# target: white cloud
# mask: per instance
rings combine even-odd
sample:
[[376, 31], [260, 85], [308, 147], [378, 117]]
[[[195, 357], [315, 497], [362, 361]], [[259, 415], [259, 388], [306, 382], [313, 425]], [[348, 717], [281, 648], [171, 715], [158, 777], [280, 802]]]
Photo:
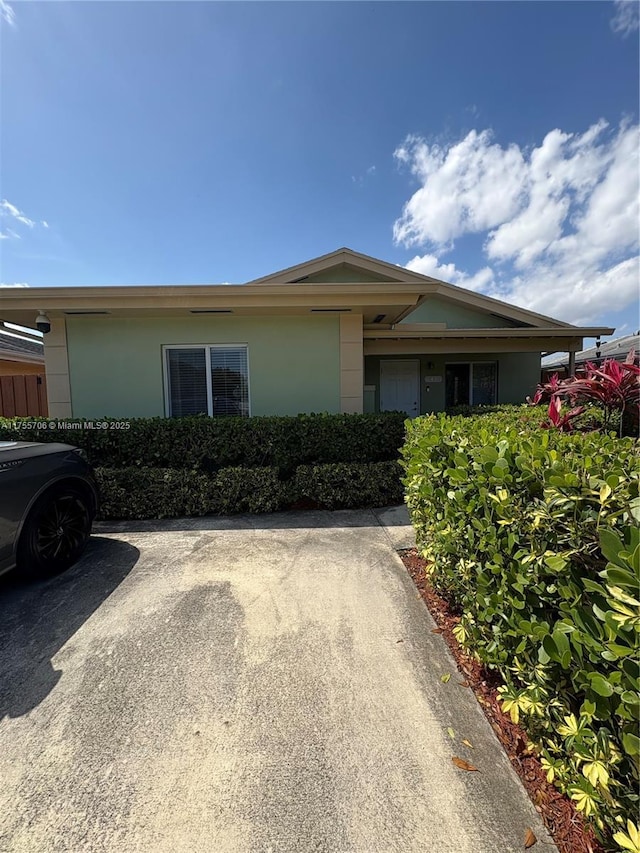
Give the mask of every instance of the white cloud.
[[31, 228], [35, 226], [35, 221], [28, 218], [14, 205], [4, 198], [0, 203], [0, 212], [2, 215], [9, 216], [21, 223]]
[[460, 142], [445, 149], [414, 136], [410, 137], [393, 154], [400, 163], [407, 164], [422, 185], [405, 205], [401, 218], [394, 224], [394, 239], [407, 246], [430, 242], [443, 247], [464, 233], [476, 233], [495, 227], [511, 218], [519, 208], [526, 177], [526, 166], [520, 149], [513, 145], [506, 150], [491, 142], [491, 132], [473, 130]]
[[568, 267], [564, 264], [559, 266], [552, 263], [535, 266], [523, 276], [512, 279], [507, 292], [494, 292], [490, 294], [538, 312], [577, 324], [596, 324], [600, 317], [613, 309], [623, 309], [639, 298], [638, 283], [640, 279], [640, 257], [635, 256], [615, 264], [602, 266]]
[[576, 239], [591, 247], [596, 259], [616, 251], [637, 246], [640, 226], [640, 178], [638, 172], [638, 153], [640, 145], [640, 136], [637, 127], [624, 127], [610, 148], [606, 172], [591, 194], [584, 212], [577, 220]]
[[484, 267], [473, 275], [468, 275], [463, 271], [457, 269], [454, 263], [440, 264], [436, 256], [431, 254], [416, 256], [406, 264], [406, 268], [415, 272], [428, 276], [472, 290], [482, 291], [493, 284], [494, 278], [493, 271], [488, 267]]
[[490, 233], [486, 246], [488, 257], [499, 260], [513, 259], [517, 268], [525, 268], [562, 236], [564, 224], [574, 203], [582, 203], [594, 189], [615, 153], [614, 148], [594, 143], [607, 127], [607, 122], [599, 121], [580, 136], [563, 133], [556, 129], [547, 134], [540, 147], [532, 150], [529, 158], [522, 209], [517, 215]]
[[21, 239], [20, 235], [10, 228], [7, 228], [5, 232], [0, 232], [0, 240], [5, 239]]
[[41, 223], [41, 224], [45, 229], [49, 229], [49, 224], [46, 220], [42, 220]]
[[375, 175], [376, 171], [376, 166], [372, 165], [366, 169], [364, 174], [358, 176], [354, 175], [351, 176], [351, 181], [359, 186], [362, 186], [367, 178], [370, 178]]
[[4, 283], [0, 282], [0, 288], [25, 288], [31, 286], [27, 283]]
[[[461, 141], [444, 148], [411, 136], [394, 154], [420, 179], [421, 187], [410, 197], [394, 227], [395, 241], [406, 246], [422, 245], [427, 251], [408, 262], [408, 268], [571, 322], [595, 322], [606, 310], [623, 309], [638, 299], [638, 269], [640, 177], [638, 167], [639, 128], [625, 123], [613, 131], [602, 119], [580, 134], [569, 134], [556, 129], [549, 132], [538, 147], [529, 150], [495, 144], [489, 131], [472, 131]], [[456, 239], [469, 232], [484, 235], [483, 255], [494, 267], [485, 265], [473, 275], [440, 258], [454, 247]]]
[[610, 22], [611, 29], [616, 33], [618, 33], [625, 37], [638, 29], [640, 24], [639, 18], [640, 6], [637, 0], [614, 0], [614, 15]]
[[15, 13], [13, 9], [9, 3], [4, 0], [0, 0], [0, 18], [4, 21], [11, 26], [15, 26]]

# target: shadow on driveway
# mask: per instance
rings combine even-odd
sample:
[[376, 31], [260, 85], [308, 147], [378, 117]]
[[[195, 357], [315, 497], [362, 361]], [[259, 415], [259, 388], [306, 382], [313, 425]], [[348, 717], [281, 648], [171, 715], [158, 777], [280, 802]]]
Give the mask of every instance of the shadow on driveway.
[[242, 514], [226, 516], [202, 516], [176, 519], [112, 520], [96, 521], [94, 529], [97, 533], [118, 534], [163, 532], [249, 530], [303, 529], [351, 528], [384, 526], [388, 527], [402, 527], [410, 525], [407, 508], [403, 505], [366, 509], [321, 510], [317, 509], [284, 511], [266, 514]]
[[54, 668], [51, 660], [60, 649], [121, 583], [137, 562], [139, 555], [138, 549], [123, 541], [93, 536], [82, 559], [64, 574], [42, 583], [27, 583], [14, 571], [0, 578], [0, 721], [6, 716], [17, 717], [35, 708], [56, 685], [62, 673]]

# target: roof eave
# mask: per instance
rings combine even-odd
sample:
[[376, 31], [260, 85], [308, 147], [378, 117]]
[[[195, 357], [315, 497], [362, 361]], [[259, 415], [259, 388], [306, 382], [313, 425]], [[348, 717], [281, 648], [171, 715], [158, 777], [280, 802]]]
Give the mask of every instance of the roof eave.
[[364, 329], [363, 334], [366, 339], [398, 339], [402, 338], [420, 340], [432, 338], [512, 338], [516, 339], [531, 338], [571, 338], [571, 339], [613, 334], [614, 330], [608, 327], [579, 327], [569, 326], [561, 328], [499, 328], [435, 329], [431, 328], [419, 329], [413, 326], [405, 331], [401, 325], [393, 329], [375, 329], [369, 325]]

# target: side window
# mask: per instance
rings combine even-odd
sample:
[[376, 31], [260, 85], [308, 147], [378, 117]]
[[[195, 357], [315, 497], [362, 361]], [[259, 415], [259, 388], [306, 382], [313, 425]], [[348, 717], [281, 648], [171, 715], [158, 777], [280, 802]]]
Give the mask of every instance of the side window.
[[208, 345], [204, 346], [166, 346], [164, 363], [167, 414], [171, 417], [204, 414], [215, 417], [229, 415], [248, 417], [250, 412], [247, 346]]

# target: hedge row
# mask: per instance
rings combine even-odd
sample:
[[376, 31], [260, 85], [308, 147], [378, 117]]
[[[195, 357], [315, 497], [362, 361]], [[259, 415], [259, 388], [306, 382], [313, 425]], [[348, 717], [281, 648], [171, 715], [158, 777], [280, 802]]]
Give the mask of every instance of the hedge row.
[[403, 456], [406, 498], [421, 550], [430, 561], [431, 581], [462, 615], [455, 635], [487, 666], [498, 670], [505, 684], [501, 691], [504, 709], [524, 724], [535, 741], [548, 775], [594, 823], [607, 844], [622, 844], [626, 819], [634, 819], [638, 809], [640, 689], [640, 532], [639, 466], [636, 442], [595, 433], [566, 434], [538, 429], [524, 410], [489, 412], [479, 417], [430, 416], [409, 422]]
[[[277, 467], [284, 476], [291, 476], [300, 465], [313, 464], [387, 461], [397, 459], [404, 439], [404, 413], [390, 413], [352, 415], [344, 414], [313, 414], [290, 417], [230, 417], [212, 418], [201, 416], [168, 419], [160, 418], [94, 421], [94, 428], [87, 428], [81, 420], [65, 420], [66, 429], [59, 420], [0, 419], [0, 440], [56, 441], [73, 444], [84, 449], [93, 465], [118, 468], [135, 467], [190, 469], [211, 473], [229, 467]], [[40, 423], [45, 425], [40, 430], [30, 427]]]
[[280, 480], [278, 469], [271, 467], [248, 468], [242, 467], [227, 467], [210, 475], [193, 470], [166, 468], [96, 468], [101, 497], [100, 519], [128, 519], [165, 518], [242, 513], [265, 513], [287, 508], [304, 499], [327, 509], [351, 508], [397, 504], [403, 501], [403, 489], [400, 479], [402, 471], [398, 462], [373, 463], [345, 463], [305, 466], [299, 466], [291, 480]]

